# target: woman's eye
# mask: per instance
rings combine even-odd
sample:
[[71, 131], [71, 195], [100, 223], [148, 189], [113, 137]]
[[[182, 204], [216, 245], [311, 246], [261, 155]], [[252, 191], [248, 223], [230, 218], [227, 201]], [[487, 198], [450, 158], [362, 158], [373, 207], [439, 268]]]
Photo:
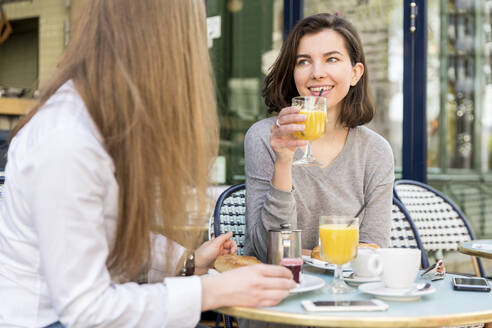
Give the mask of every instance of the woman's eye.
[[299, 60], [297, 63], [298, 66], [304, 66], [308, 64], [309, 63], [308, 60], [302, 59], [303, 60]]

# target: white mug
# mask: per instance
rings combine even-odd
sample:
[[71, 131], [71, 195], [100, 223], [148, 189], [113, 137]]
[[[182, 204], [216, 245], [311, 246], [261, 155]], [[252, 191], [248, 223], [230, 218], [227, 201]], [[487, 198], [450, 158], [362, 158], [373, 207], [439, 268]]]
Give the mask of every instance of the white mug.
[[[421, 257], [421, 252], [419, 249], [407, 248], [381, 248], [376, 250], [376, 253], [382, 267], [382, 277], [385, 287], [395, 289], [410, 289], [417, 276], [420, 265]], [[368, 263], [373, 270], [376, 265], [374, 259], [373, 261]]]
[[351, 266], [354, 273], [356, 277], [363, 278], [371, 278], [376, 277], [380, 275], [383, 269], [380, 259], [375, 250], [371, 248], [365, 247], [358, 247], [358, 253], [356, 259], [352, 261]]

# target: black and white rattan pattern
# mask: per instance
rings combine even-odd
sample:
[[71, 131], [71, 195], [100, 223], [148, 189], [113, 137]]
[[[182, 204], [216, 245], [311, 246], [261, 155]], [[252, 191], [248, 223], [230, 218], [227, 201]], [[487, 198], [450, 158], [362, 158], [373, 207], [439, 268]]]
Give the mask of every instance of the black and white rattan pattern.
[[233, 236], [232, 238], [236, 243], [238, 247], [237, 254], [239, 255], [243, 255], [243, 251], [245, 240], [245, 232], [246, 228], [245, 221], [245, 184], [237, 184], [239, 185], [234, 185], [224, 191], [219, 197], [216, 204], [213, 217], [214, 219], [214, 237], [232, 230]]
[[394, 197], [393, 197], [391, 229], [389, 247], [396, 248], [419, 248], [421, 251], [421, 265], [423, 269], [429, 266], [429, 262], [416, 228], [409, 214], [401, 202]]
[[[408, 211], [416, 227], [424, 248], [429, 252], [435, 252], [439, 254], [445, 251], [457, 250], [459, 243], [475, 239], [473, 233], [469, 224], [464, 215], [452, 201], [442, 193], [427, 185], [416, 181], [408, 180], [400, 180], [395, 182], [394, 190], [396, 198], [402, 202], [404, 206]], [[483, 275], [483, 270], [480, 261], [478, 261], [478, 270], [477, 274]]]

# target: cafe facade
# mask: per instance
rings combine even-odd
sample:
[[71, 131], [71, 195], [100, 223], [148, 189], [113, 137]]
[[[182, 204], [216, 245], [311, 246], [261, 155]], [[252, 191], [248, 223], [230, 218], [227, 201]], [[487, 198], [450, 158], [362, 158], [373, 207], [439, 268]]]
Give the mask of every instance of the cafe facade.
[[[219, 156], [216, 161], [212, 177], [218, 185], [229, 185], [244, 182], [244, 161], [243, 142], [246, 131], [254, 122], [268, 116], [261, 94], [264, 79], [279, 52], [283, 40], [290, 29], [300, 18], [319, 12], [335, 13], [349, 19], [359, 31], [364, 45], [372, 94], [377, 110], [375, 118], [368, 126], [386, 138], [393, 149], [397, 177], [427, 182], [455, 200], [469, 219], [477, 237], [492, 237], [492, 209], [492, 0], [208, 0], [206, 4], [208, 41], [215, 75], [221, 135]], [[35, 96], [40, 84], [49, 76], [68, 43], [84, 0], [0, 0], [0, 4], [13, 31], [0, 45], [0, 90], [4, 90], [0, 99], [0, 130], [10, 130], [28, 103]], [[6, 96], [18, 98], [19, 111], [11, 113], [5, 110]], [[6, 94], [15, 89], [23, 89], [22, 94]]]
[[264, 78], [280, 50], [282, 42], [289, 30], [302, 17], [321, 12], [330, 12], [348, 18], [359, 31], [364, 46], [371, 89], [377, 112], [374, 120], [368, 126], [389, 140], [394, 153], [397, 178], [411, 179], [426, 182], [450, 196], [464, 211], [478, 237], [492, 236], [492, 104], [492, 0], [486, 0], [269, 0], [208, 0], [209, 42], [216, 78], [221, 130], [221, 144], [216, 176], [219, 183], [234, 184], [244, 182], [244, 166], [243, 143], [245, 132], [256, 121], [269, 116], [261, 95]]

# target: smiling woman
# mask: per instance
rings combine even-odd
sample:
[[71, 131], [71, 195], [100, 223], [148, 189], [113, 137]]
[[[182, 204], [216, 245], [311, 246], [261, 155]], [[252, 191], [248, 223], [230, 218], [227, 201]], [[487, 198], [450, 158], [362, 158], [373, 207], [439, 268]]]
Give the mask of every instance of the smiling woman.
[[[305, 96], [310, 95], [314, 96], [319, 95], [327, 98], [328, 120], [334, 123], [337, 119], [337, 114], [341, 111], [342, 102], [351, 87], [355, 86], [364, 72], [364, 66], [361, 62], [353, 63], [344, 45], [344, 39], [339, 33], [329, 29], [327, 29], [318, 33], [305, 36], [300, 40], [294, 73], [294, 79], [296, 87], [300, 95]], [[320, 44], [325, 46], [320, 48]]]
[[[323, 215], [354, 216], [362, 205], [368, 203], [365, 209], [360, 215], [360, 241], [386, 247], [389, 241], [394, 161], [391, 149], [387, 141], [371, 130], [362, 126], [372, 120], [375, 110], [369, 95], [366, 62], [360, 39], [354, 27], [342, 17], [325, 13], [306, 17], [295, 26], [287, 38], [278, 57], [266, 79], [263, 94], [270, 112], [278, 115], [255, 123], [249, 130], [245, 138], [247, 222], [246, 252], [266, 261], [268, 230], [278, 229], [281, 224], [286, 223], [303, 230], [302, 241], [304, 249], [312, 249], [318, 245], [318, 233], [319, 217]], [[291, 164], [301, 156], [306, 142], [293, 137], [297, 131], [303, 131], [306, 116], [301, 114], [298, 108], [290, 107], [291, 99], [297, 96], [317, 96], [321, 93], [327, 103], [326, 133], [312, 143], [314, 157], [321, 163], [321, 167], [297, 166]], [[273, 124], [278, 119], [279, 126]]]

